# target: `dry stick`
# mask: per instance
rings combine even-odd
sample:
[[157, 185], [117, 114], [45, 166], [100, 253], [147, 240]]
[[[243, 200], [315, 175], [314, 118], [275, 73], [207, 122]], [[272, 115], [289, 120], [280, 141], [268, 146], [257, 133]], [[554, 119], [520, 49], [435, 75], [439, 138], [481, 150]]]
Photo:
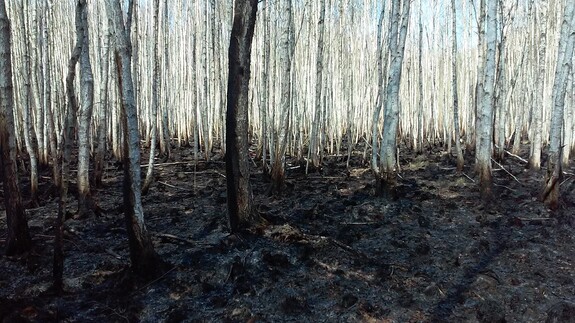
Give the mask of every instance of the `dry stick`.
[[106, 248], [105, 251], [109, 254], [116, 258], [116, 259], [120, 260], [123, 258], [118, 254], [114, 252], [114, 251], [109, 248]]
[[503, 170], [513, 178], [517, 183], [521, 184], [517, 178], [507, 170], [506, 171], [505, 167], [492, 158], [490, 159], [496, 164]]
[[517, 155], [510, 152], [506, 150], [504, 150], [507, 154], [518, 159], [522, 162], [526, 164], [528, 163], [528, 161]]
[[517, 191], [513, 189], [504, 185], [498, 184], [494, 184], [495, 186], [502, 187], [509, 190], [513, 192], [515, 192]]
[[145, 285], [140, 288], [133, 293], [132, 294], [132, 295], [135, 294], [135, 293], [143, 290], [154, 284], [162, 279], [177, 268], [178, 267], [174, 266], [162, 275], [156, 279]]
[[[164, 163], [154, 164], [154, 167], [163, 166], [170, 166], [175, 165], [188, 164], [191, 162], [187, 161], [182, 161], [180, 162], [174, 162]], [[143, 165], [140, 165], [141, 168], [144, 168], [150, 166], [147, 164]]]
[[156, 233], [155, 235], [162, 238], [165, 238], [174, 240], [188, 243], [189, 244], [194, 245], [203, 244], [198, 242], [184, 238], [180, 237], [170, 234], [160, 233]]
[[518, 217], [519, 220], [524, 221], [544, 221], [551, 220], [554, 218], [532, 218]]
[[465, 173], [463, 171], [462, 174], [472, 182], [475, 183], [475, 180], [474, 180]]
[[159, 181], [156, 183], [164, 185], [168, 187], [181, 190], [189, 192], [193, 191], [188, 189], [175, 186], [161, 181]]

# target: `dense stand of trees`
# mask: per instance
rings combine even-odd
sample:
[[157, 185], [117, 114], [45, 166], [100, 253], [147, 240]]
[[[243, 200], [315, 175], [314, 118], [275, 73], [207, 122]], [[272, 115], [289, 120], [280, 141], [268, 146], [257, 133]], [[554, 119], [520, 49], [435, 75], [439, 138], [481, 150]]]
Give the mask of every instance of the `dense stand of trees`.
[[[284, 188], [286, 155], [310, 171], [321, 169], [325, 154], [351, 157], [360, 143], [365, 147], [360, 153], [373, 172], [379, 193], [392, 190], [401, 166], [398, 155], [403, 148], [421, 152], [436, 146], [457, 157], [457, 171], [463, 171], [463, 151], [474, 153], [482, 198], [492, 199], [492, 162], [519, 154], [521, 141], [529, 141], [529, 168], [539, 170], [543, 148], [548, 150], [543, 198], [551, 207], [557, 207], [562, 167], [568, 164], [575, 146], [573, 54], [575, 27], [572, 1], [498, 0], [451, 1], [369, 0], [360, 2], [349, 0], [292, 1], [288, 0], [184, 1], [118, 1], [48, 1], [12, 0], [0, 5], [0, 140], [2, 175], [9, 230], [7, 253], [20, 253], [31, 247], [18, 186], [17, 167], [30, 177], [30, 201], [38, 204], [38, 165], [51, 165], [54, 183], [60, 188], [60, 222], [68, 204], [67, 185], [76, 175], [79, 218], [99, 213], [90, 188], [103, 182], [106, 152], [124, 163], [124, 208], [129, 235], [132, 266], [136, 273], [151, 277], [165, 269], [154, 250], [145, 225], [141, 194], [141, 150], [149, 156], [144, 192], [153, 188], [153, 164], [161, 158], [170, 158], [172, 147], [191, 146], [196, 160], [226, 155], [230, 228], [235, 232], [256, 222], [249, 184], [249, 145], [256, 147], [255, 159], [271, 179], [270, 192], [279, 193]], [[77, 165], [72, 159], [72, 148], [77, 148]], [[16, 154], [27, 161], [16, 165]]]

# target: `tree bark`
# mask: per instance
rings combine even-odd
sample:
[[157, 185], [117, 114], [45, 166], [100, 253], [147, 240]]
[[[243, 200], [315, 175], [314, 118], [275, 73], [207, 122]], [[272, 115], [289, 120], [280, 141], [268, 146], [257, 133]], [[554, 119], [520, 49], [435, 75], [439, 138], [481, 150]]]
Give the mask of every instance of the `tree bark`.
[[152, 177], [153, 173], [155, 152], [156, 151], [157, 133], [157, 116], [159, 101], [159, 90], [161, 87], [160, 68], [159, 49], [159, 7], [160, 3], [159, 0], [154, 0], [153, 16], [154, 18], [154, 28], [153, 62], [152, 91], [151, 122], [150, 151], [149, 153], [148, 166], [144, 183], [142, 189], [142, 194], [147, 194], [153, 179]]
[[480, 96], [481, 100], [481, 105], [477, 112], [476, 133], [477, 138], [476, 145], [476, 163], [475, 167], [480, 179], [480, 191], [482, 199], [487, 201], [491, 199], [493, 195], [492, 190], [492, 167], [491, 162], [493, 134], [494, 88], [495, 84], [496, 56], [496, 48], [497, 10], [498, 0], [488, 0], [486, 12], [486, 32], [485, 37], [486, 45], [486, 49], [483, 80], [480, 87], [483, 91]]
[[384, 119], [382, 140], [380, 150], [380, 178], [376, 180], [377, 184], [376, 186], [380, 194], [390, 192], [394, 184], [396, 175], [399, 166], [397, 160], [397, 140], [399, 119], [400, 105], [399, 94], [402, 72], [405, 44], [407, 33], [410, 14], [410, 0], [394, 0], [392, 3], [391, 24], [389, 32], [389, 50], [391, 57], [389, 69], [389, 75], [386, 87], [386, 97], [384, 103]]
[[531, 144], [529, 161], [528, 165], [529, 169], [537, 171], [541, 168], [542, 136], [542, 132], [544, 112], [543, 106], [544, 102], [545, 77], [546, 73], [546, 60], [547, 38], [547, 16], [551, 9], [549, 4], [544, 3], [541, 5], [548, 5], [547, 12], [540, 12], [541, 20], [538, 24], [541, 31], [540, 32], [538, 47], [538, 62], [537, 81], [535, 82], [536, 96], [536, 101], [532, 108], [533, 118], [531, 126], [530, 140]]
[[463, 171], [464, 163], [460, 140], [459, 113], [458, 85], [457, 70], [457, 52], [458, 54], [457, 45], [457, 30], [456, 15], [455, 0], [451, 0], [452, 10], [452, 55], [451, 59], [452, 69], [452, 86], [453, 108], [453, 117], [455, 137], [455, 142], [457, 161], [457, 171], [459, 172]]
[[10, 23], [6, 11], [5, 2], [1, 0], [0, 5], [0, 167], [1, 171], [0, 174], [4, 189], [4, 201], [6, 210], [7, 228], [6, 248], [5, 253], [8, 255], [16, 255], [26, 252], [31, 249], [32, 244], [25, 212], [21, 201], [20, 190], [18, 186], [18, 177], [16, 165], [16, 148], [14, 122], [14, 98], [12, 78], [11, 47], [11, 38]]
[[123, 158], [124, 170], [124, 211], [129, 241], [131, 265], [133, 272], [137, 275], [149, 279], [159, 276], [165, 271], [165, 264], [155, 251], [144, 220], [144, 212], [141, 199], [140, 141], [136, 103], [132, 78], [131, 65], [131, 48], [127, 31], [123, 21], [120, 0], [107, 0], [107, 5], [109, 12], [109, 16], [112, 21], [115, 34], [115, 58], [117, 71], [119, 79], [118, 83], [121, 96], [122, 108], [122, 119], [124, 127], [124, 154]]
[[315, 100], [315, 110], [309, 148], [308, 162], [306, 165], [306, 174], [309, 164], [310, 159], [313, 167], [317, 169], [321, 166], [322, 146], [322, 138], [325, 131], [323, 120], [325, 120], [322, 114], [324, 105], [322, 103], [322, 87], [324, 51], [325, 17], [325, 0], [320, 0], [320, 14], [318, 22], [318, 37], [317, 46], [316, 69]]
[[281, 30], [280, 50], [279, 59], [281, 73], [280, 88], [281, 93], [280, 106], [280, 117], [276, 128], [274, 126], [274, 139], [276, 143], [275, 148], [273, 162], [271, 166], [271, 193], [281, 193], [285, 185], [285, 155], [287, 143], [287, 139], [290, 125], [289, 124], [291, 104], [291, 79], [292, 71], [291, 36], [292, 5], [290, 0], [283, 0], [280, 12]]
[[77, 5], [80, 12], [80, 21], [75, 23], [79, 24], [77, 37], [81, 40], [81, 49], [79, 61], [80, 69], [80, 102], [78, 126], [78, 172], [77, 176], [78, 194], [78, 218], [86, 217], [91, 212], [99, 213], [91, 195], [89, 176], [90, 156], [90, 127], [92, 116], [94, 97], [94, 82], [92, 68], [89, 55], [89, 35], [87, 5], [86, 0], [78, 0]]
[[250, 75], [251, 47], [255, 27], [257, 7], [257, 0], [235, 0], [233, 24], [228, 55], [229, 63], [229, 71], [227, 97], [226, 126], [226, 155], [227, 201], [230, 230], [236, 232], [243, 228], [251, 226], [259, 220], [252, 207], [252, 193], [249, 180], [250, 174], [249, 170], [248, 149], [248, 98]]
[[562, 141], [562, 133], [564, 113], [564, 107], [567, 82], [572, 66], [573, 57], [575, 42], [575, 2], [569, 0], [565, 6], [559, 42], [555, 76], [552, 95], [553, 101], [550, 131], [550, 141], [548, 157], [548, 165], [545, 180], [545, 186], [543, 190], [541, 198], [551, 209], [555, 209], [559, 206], [560, 190], [560, 183], [563, 175], [561, 158], [560, 154]]
[[383, 58], [383, 42], [382, 37], [384, 16], [385, 10], [385, 5], [382, 5], [381, 11], [379, 16], [377, 28], [377, 70], [378, 82], [376, 104], [374, 108], [372, 120], [371, 141], [372, 146], [371, 165], [372, 170], [377, 178], [380, 176], [380, 171], [378, 165], [378, 151], [379, 133], [378, 129], [379, 125], [379, 121], [384, 99], [384, 81], [385, 77], [384, 72], [384, 63], [387, 67], [387, 53], [385, 56], [385, 62]]

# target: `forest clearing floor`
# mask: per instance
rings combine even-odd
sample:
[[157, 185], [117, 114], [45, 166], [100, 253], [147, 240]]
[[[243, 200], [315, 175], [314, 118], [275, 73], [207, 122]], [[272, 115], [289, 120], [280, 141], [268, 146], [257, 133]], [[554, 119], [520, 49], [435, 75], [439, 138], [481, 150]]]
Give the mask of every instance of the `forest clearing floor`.
[[[552, 212], [536, 199], [542, 184], [541, 173], [526, 172], [524, 163], [509, 155], [501, 167], [494, 165], [495, 201], [481, 204], [469, 157], [464, 174], [457, 174], [453, 159], [438, 151], [419, 156], [409, 153], [401, 158], [402, 169], [395, 196], [388, 198], [375, 196], [373, 173], [355, 156], [347, 170], [344, 157], [325, 157], [326, 165], [321, 171], [305, 175], [305, 166], [288, 165], [286, 191], [280, 196], [267, 196], [269, 183], [259, 170], [253, 168], [252, 183], [257, 211], [270, 223], [242, 236], [229, 235], [226, 215], [225, 166], [221, 158], [195, 165], [191, 151], [174, 149], [173, 161], [157, 165], [155, 182], [143, 201], [147, 226], [152, 235], [157, 252], [174, 266], [165, 275], [152, 282], [142, 283], [125, 274], [130, 261], [122, 207], [122, 171], [110, 164], [103, 187], [93, 192], [103, 212], [102, 216], [80, 220], [70, 218], [65, 223], [65, 295], [55, 297], [44, 292], [51, 286], [54, 227], [58, 200], [50, 186], [48, 169], [41, 179], [42, 206], [27, 210], [35, 248], [28, 255], [11, 258], [0, 256], [0, 321], [7, 322], [440, 322], [575, 322], [575, 168], [565, 170], [564, 200], [559, 210]], [[3, 214], [0, 218], [0, 250], [5, 249], [6, 219]]]

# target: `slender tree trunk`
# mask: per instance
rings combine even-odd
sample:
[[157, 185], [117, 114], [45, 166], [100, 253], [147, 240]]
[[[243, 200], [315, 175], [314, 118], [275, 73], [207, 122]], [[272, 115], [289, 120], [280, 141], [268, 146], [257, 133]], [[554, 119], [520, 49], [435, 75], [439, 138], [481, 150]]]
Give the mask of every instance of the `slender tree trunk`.
[[236, 232], [243, 228], [248, 227], [256, 223], [258, 219], [252, 207], [252, 193], [249, 180], [250, 174], [249, 170], [248, 147], [248, 97], [250, 74], [251, 48], [256, 19], [257, 5], [258, 0], [235, 0], [233, 25], [231, 34], [229, 50], [229, 71], [227, 97], [226, 126], [226, 159], [227, 197], [228, 213], [231, 231]]
[[44, 0], [44, 8], [45, 16], [43, 22], [43, 44], [42, 55], [44, 76], [43, 80], [44, 94], [44, 109], [46, 112], [46, 125], [49, 143], [51, 157], [53, 178], [55, 187], [59, 188], [61, 180], [59, 157], [59, 152], [57, 146], [57, 133], [55, 128], [54, 117], [52, 107], [51, 84], [51, 76], [52, 72], [51, 63], [52, 63], [50, 46], [49, 45], [52, 40], [48, 31], [51, 22], [52, 14], [52, 10], [48, 0]]
[[315, 112], [310, 140], [308, 160], [306, 166], [306, 174], [311, 159], [313, 167], [317, 169], [321, 166], [320, 156], [324, 154], [321, 153], [322, 145], [321, 137], [325, 131], [323, 121], [324, 119], [322, 113], [322, 95], [323, 61], [325, 25], [325, 0], [320, 0], [320, 14], [318, 22], [318, 37], [317, 46], [316, 69], [315, 100]]
[[0, 178], [3, 182], [4, 194], [4, 201], [6, 210], [7, 226], [6, 248], [5, 253], [8, 255], [15, 255], [23, 253], [29, 250], [32, 245], [32, 241], [29, 232], [25, 211], [21, 200], [16, 163], [16, 148], [14, 122], [14, 98], [12, 78], [10, 22], [6, 12], [5, 2], [1, 0], [0, 5], [0, 170]]
[[545, 180], [545, 185], [541, 198], [550, 208], [555, 209], [559, 206], [560, 190], [560, 184], [563, 173], [560, 153], [561, 149], [565, 97], [568, 77], [570, 72], [573, 67], [572, 65], [575, 42], [575, 2], [569, 0], [565, 6], [559, 41], [558, 51], [554, 84], [552, 93], [553, 101], [550, 131], [550, 141], [548, 157], [548, 165]]
[[[168, 124], [168, 109], [169, 105], [168, 98], [169, 91], [164, 91], [164, 106], [162, 110], [162, 140], [164, 148], [163, 147], [162, 152], [165, 156], [166, 160], [170, 159], [171, 153], [170, 140], [170, 132]], [[164, 89], [168, 88], [167, 87], [167, 83], [170, 79], [169, 70], [169, 44], [168, 40], [169, 28], [168, 1], [166, 0], [164, 4], [163, 18], [164, 38], [164, 49], [163, 70], [165, 75], [166, 82], [164, 82]], [[163, 83], [159, 82], [158, 89], [162, 89], [162, 84]], [[158, 93], [158, 102], [160, 101], [160, 96]], [[158, 104], [158, 109], [160, 108], [159, 103]]]
[[418, 115], [418, 129], [416, 142], [418, 147], [415, 150], [422, 153], [424, 144], [424, 123], [423, 119], [424, 111], [424, 97], [423, 93], [424, 89], [423, 84], [423, 66], [422, 62], [423, 50], [423, 26], [421, 18], [423, 14], [421, 7], [421, 0], [419, 3], [419, 26], [418, 49], [418, 109], [417, 107]]
[[[380, 175], [380, 171], [378, 165], [378, 151], [379, 133], [378, 129], [381, 110], [383, 105], [384, 97], [384, 80], [385, 76], [384, 74], [383, 45], [382, 34], [385, 9], [385, 4], [382, 4], [381, 12], [380, 13], [377, 28], [377, 62], [378, 88], [376, 103], [374, 108], [372, 121], [371, 140], [372, 149], [371, 160], [371, 167], [377, 179]], [[387, 67], [387, 54], [385, 64]]]
[[152, 182], [152, 178], [157, 137], [157, 117], [159, 98], [159, 94], [158, 92], [161, 87], [160, 65], [159, 54], [159, 10], [160, 0], [154, 0], [154, 28], [153, 63], [152, 89], [151, 124], [151, 140], [148, 164], [148, 167], [144, 183], [142, 189], [142, 194], [146, 195]]
[[109, 92], [109, 72], [110, 50], [110, 36], [106, 22], [101, 26], [103, 29], [103, 42], [104, 52], [101, 65], [100, 73], [103, 84], [103, 88], [100, 92], [100, 108], [98, 116], [97, 139], [97, 144], [94, 161], [93, 182], [96, 187], [101, 187], [104, 168], [107, 143], [106, 136], [107, 126], [106, 128], [108, 105], [110, 104], [108, 90]]
[[289, 119], [292, 100], [291, 95], [291, 61], [292, 57], [291, 52], [291, 23], [292, 7], [291, 0], [281, 0], [280, 19], [281, 33], [279, 62], [281, 74], [280, 87], [281, 94], [280, 105], [280, 117], [276, 127], [274, 127], [274, 140], [276, 143], [274, 154], [274, 162], [271, 166], [271, 193], [281, 193], [285, 185], [285, 156], [289, 127]]
[[476, 149], [476, 163], [475, 167], [480, 177], [480, 190], [481, 196], [484, 200], [488, 200], [492, 198], [492, 169], [491, 162], [492, 150], [493, 128], [494, 94], [496, 61], [496, 48], [497, 10], [498, 0], [487, 0], [486, 23], [486, 33], [485, 37], [487, 46], [485, 57], [485, 66], [482, 84], [481, 105], [477, 112], [476, 133], [477, 138]]
[[123, 22], [120, 0], [106, 0], [109, 16], [112, 21], [115, 33], [115, 60], [119, 79], [118, 83], [122, 104], [122, 118], [124, 126], [124, 154], [123, 158], [124, 168], [124, 211], [128, 234], [130, 250], [130, 256], [132, 269], [135, 274], [149, 279], [157, 276], [164, 272], [165, 264], [155, 251], [144, 220], [144, 212], [141, 199], [140, 141], [136, 103], [131, 70], [131, 48], [128, 34]]
[[20, 8], [20, 19], [23, 27], [24, 37], [24, 83], [23, 106], [24, 139], [26, 147], [30, 160], [30, 198], [33, 205], [38, 203], [37, 195], [38, 191], [38, 146], [34, 130], [32, 117], [33, 105], [32, 99], [33, 95], [32, 88], [32, 76], [33, 78], [31, 63], [31, 47], [28, 35], [29, 31], [27, 20], [25, 19], [24, 12], [27, 11], [27, 2], [22, 2], [22, 6]]
[[451, 59], [452, 67], [452, 84], [453, 106], [453, 117], [455, 137], [455, 142], [457, 161], [457, 171], [460, 172], [463, 170], [464, 165], [464, 161], [460, 141], [459, 112], [458, 86], [457, 69], [457, 52], [458, 54], [457, 45], [457, 30], [456, 15], [455, 0], [451, 0], [452, 10], [452, 55]]
[[77, 5], [80, 9], [81, 13], [80, 27], [78, 30], [82, 32], [76, 36], [81, 39], [81, 50], [79, 62], [80, 68], [80, 81], [81, 85], [80, 90], [81, 94], [78, 125], [78, 173], [77, 177], [78, 193], [78, 217], [86, 217], [91, 210], [99, 213], [91, 195], [89, 176], [90, 156], [90, 127], [92, 116], [94, 97], [94, 82], [91, 64], [89, 54], [89, 35], [87, 5], [86, 0], [78, 0]]
[[570, 98], [571, 105], [566, 108], [564, 119], [564, 129], [563, 131], [564, 135], [563, 148], [561, 153], [562, 157], [562, 166], [565, 168], [569, 166], [570, 161], [571, 151], [573, 146], [574, 134], [573, 127], [575, 123], [573, 119], [575, 118], [574, 111], [574, 105], [575, 101], [574, 90], [574, 69], [572, 66], [567, 83], [567, 90], [566, 95], [569, 94]]
[[389, 69], [388, 83], [386, 87], [386, 96], [384, 104], [384, 120], [382, 141], [380, 151], [380, 178], [375, 180], [379, 183], [376, 186], [380, 194], [390, 191], [395, 181], [396, 174], [399, 170], [397, 158], [397, 142], [399, 118], [400, 106], [399, 94], [402, 72], [405, 44], [407, 33], [410, 14], [410, 0], [392, 0], [391, 26], [389, 36], [389, 51], [391, 55], [391, 59]]
[[541, 20], [538, 24], [541, 31], [540, 32], [538, 48], [538, 69], [536, 85], [536, 101], [533, 107], [533, 118], [531, 126], [530, 140], [531, 144], [530, 149], [530, 154], [528, 168], [536, 171], [540, 169], [541, 159], [543, 118], [544, 108], [543, 110], [545, 82], [546, 68], [547, 30], [547, 16], [550, 10], [550, 6], [546, 12], [540, 13], [541, 17]]

